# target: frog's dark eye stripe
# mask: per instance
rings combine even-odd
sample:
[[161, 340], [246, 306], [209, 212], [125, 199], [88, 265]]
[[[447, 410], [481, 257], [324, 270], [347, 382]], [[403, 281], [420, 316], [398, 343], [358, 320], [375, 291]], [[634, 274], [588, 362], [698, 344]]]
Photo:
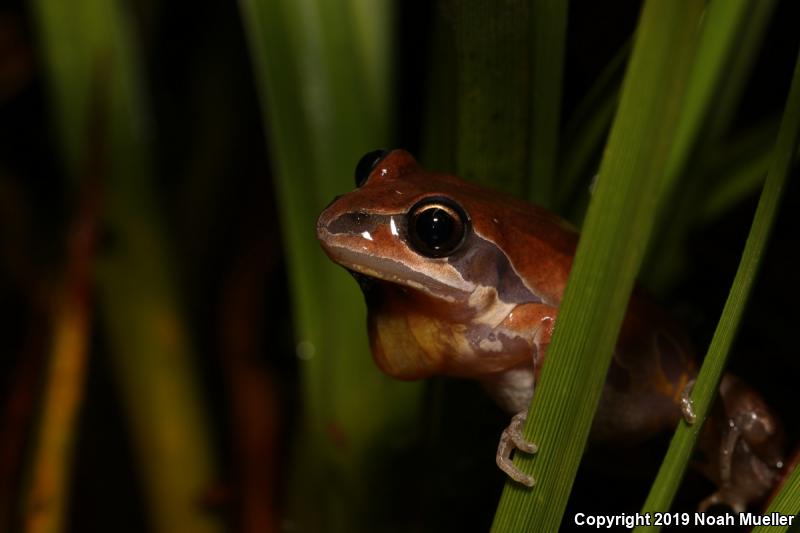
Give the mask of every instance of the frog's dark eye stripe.
[[446, 257], [456, 252], [464, 241], [468, 229], [469, 221], [465, 212], [458, 204], [446, 198], [435, 197], [423, 199], [412, 207], [408, 214], [407, 225], [408, 240], [411, 245], [418, 253], [428, 257]]
[[367, 180], [371, 173], [380, 162], [389, 152], [388, 150], [379, 149], [369, 152], [362, 157], [357, 164], [355, 170], [355, 179], [356, 187], [361, 187]]
[[328, 224], [328, 232], [332, 234], [344, 234], [359, 235], [366, 231], [372, 233], [379, 227], [387, 224], [386, 217], [380, 216], [375, 216], [365, 212], [348, 212], [337, 217]]

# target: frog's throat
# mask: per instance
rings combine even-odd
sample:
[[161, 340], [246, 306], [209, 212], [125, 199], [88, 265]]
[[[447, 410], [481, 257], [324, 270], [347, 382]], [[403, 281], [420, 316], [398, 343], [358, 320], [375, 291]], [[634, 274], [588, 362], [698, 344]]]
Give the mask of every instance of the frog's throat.
[[441, 320], [421, 312], [394, 313], [390, 312], [370, 312], [368, 324], [371, 348], [376, 363], [383, 372], [395, 378], [408, 380], [424, 378], [433, 375], [445, 375], [472, 378], [498, 373], [530, 361], [531, 348], [529, 340], [503, 328], [496, 329], [484, 324], [473, 323], [469, 324]]

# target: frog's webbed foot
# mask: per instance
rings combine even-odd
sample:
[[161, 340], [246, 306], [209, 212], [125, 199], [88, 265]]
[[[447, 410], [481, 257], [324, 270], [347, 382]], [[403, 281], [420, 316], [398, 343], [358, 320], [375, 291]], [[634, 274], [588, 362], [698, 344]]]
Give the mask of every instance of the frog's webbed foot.
[[[740, 428], [733, 419], [729, 419], [727, 426], [723, 431], [719, 442], [718, 459], [718, 480], [720, 488], [702, 501], [697, 508], [701, 512], [706, 512], [711, 506], [726, 506], [736, 513], [742, 513], [746, 511], [747, 501], [732, 485], [732, 479], [733, 459], [737, 444], [742, 435]], [[681, 394], [681, 410], [685, 421], [690, 425], [694, 424], [697, 418], [692, 400], [690, 396], [696, 380], [692, 379], [686, 385]]]
[[720, 405], [709, 421], [707, 436], [702, 447], [709, 458], [706, 473], [719, 489], [700, 504], [701, 512], [713, 505], [724, 505], [736, 512], [743, 512], [747, 506], [762, 501], [780, 477], [784, 466], [784, 435], [779, 421], [758, 393], [741, 380], [731, 375], [724, 375], [720, 385]]
[[514, 465], [511, 459], [511, 455], [514, 450], [519, 450], [526, 453], [533, 454], [537, 452], [538, 448], [535, 444], [524, 439], [522, 432], [523, 427], [527, 417], [527, 411], [521, 411], [513, 417], [508, 427], [502, 432], [499, 443], [496, 458], [496, 462], [499, 468], [514, 480], [526, 486], [531, 487], [535, 484], [535, 480], [530, 476], [523, 473]]
[[[729, 419], [727, 426], [723, 431], [719, 442], [718, 459], [718, 489], [699, 504], [698, 509], [701, 513], [713, 506], [726, 506], [736, 513], [742, 513], [746, 511], [748, 500], [745, 496], [746, 490], [742, 490], [741, 483], [734, 483], [733, 473], [734, 469], [734, 456], [737, 452], [737, 443], [739, 446], [738, 451], [739, 455], [739, 472], [741, 476], [742, 464], [754, 464], [750, 461], [742, 462], [742, 454], [753, 454], [745, 442], [740, 442], [742, 431], [733, 419]], [[754, 485], [752, 482], [748, 482], [748, 486]]]

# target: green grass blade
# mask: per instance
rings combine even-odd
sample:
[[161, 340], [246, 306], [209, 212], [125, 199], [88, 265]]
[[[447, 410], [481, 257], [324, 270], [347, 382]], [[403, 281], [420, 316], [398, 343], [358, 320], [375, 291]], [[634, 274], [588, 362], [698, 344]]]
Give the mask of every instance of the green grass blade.
[[715, 95], [714, 100], [705, 130], [704, 137], [705, 142], [715, 142], [727, 133], [741, 103], [741, 98], [751, 74], [752, 68], [759, 51], [773, 14], [778, 4], [777, 0], [760, 0], [751, 2], [746, 17], [746, 23], [741, 26], [735, 36], [734, 50], [725, 67], [725, 83]]
[[297, 447], [288, 502], [288, 520], [304, 531], [354, 531], [375, 529], [371, 521], [388, 502], [375, 496], [385, 491], [386, 480], [374, 472], [391, 467], [391, 453], [411, 439], [420, 386], [391, 380], [375, 367], [366, 343], [364, 300], [351, 276], [326, 258], [315, 239], [316, 217], [332, 198], [353, 188], [353, 168], [366, 151], [390, 145], [389, 80], [394, 5], [390, 1], [372, 2], [349, 0], [242, 0], [240, 4], [264, 113], [285, 246], [302, 383], [304, 423], [296, 437]]
[[[653, 242], [658, 244], [652, 248], [645, 261], [644, 271], [650, 287], [659, 286], [674, 268], [672, 262], [664, 259], [673, 255], [664, 251], [662, 244], [666, 239], [663, 234], [670, 232], [680, 235], [685, 234], [685, 229], [689, 224], [689, 217], [675, 217], [675, 205], [677, 201], [688, 201], [687, 189], [693, 190], [697, 183], [679, 188], [697, 141], [702, 132], [702, 127], [712, 108], [711, 104], [721, 85], [725, 82], [726, 70], [737, 44], [737, 37], [745, 23], [751, 4], [751, 0], [714, 0], [709, 2], [700, 29], [698, 49], [693, 65], [684, 108], [681, 111], [678, 133], [667, 164], [667, 178], [665, 184], [665, 199], [657, 228], [658, 236]], [[676, 212], [687, 213], [685, 206]], [[676, 222], [676, 218], [684, 218]]]
[[426, 86], [423, 115], [424, 125], [421, 132], [421, 145], [419, 159], [428, 169], [442, 171], [457, 171], [456, 157], [458, 152], [457, 138], [458, 116], [459, 116], [457, 91], [460, 86], [452, 81], [457, 79], [458, 65], [455, 56], [452, 24], [450, 19], [444, 16], [441, 9], [433, 9], [430, 34], [431, 38], [429, 60], [426, 66], [430, 82]]
[[530, 167], [530, 184], [528, 196], [530, 200], [541, 206], [550, 207], [554, 204], [554, 194], [556, 183], [556, 172], [561, 113], [561, 93], [564, 65], [568, 2], [564, 0], [533, 0], [531, 6], [531, 27], [532, 95], [532, 105], [530, 121], [531, 132], [529, 149]]
[[568, 209], [580, 193], [589, 194], [589, 188], [594, 171], [588, 167], [599, 155], [617, 108], [620, 87], [625, 65], [630, 55], [631, 42], [629, 39], [618, 51], [600, 75], [590, 90], [582, 100], [568, 121], [564, 129], [565, 146], [562, 151], [563, 155], [560, 159], [559, 180], [557, 186], [557, 205], [563, 213]]
[[[468, 0], [461, 2], [442, 2], [446, 11], [444, 26], [452, 36], [452, 48], [453, 57], [443, 59], [454, 64], [455, 82], [454, 106], [451, 110], [455, 125], [453, 139], [454, 167], [448, 169], [468, 180], [497, 188], [513, 194], [524, 195], [527, 189], [529, 117], [531, 108], [529, 102], [530, 80], [525, 68], [531, 58], [527, 31], [531, 15], [529, 3], [520, 2], [509, 5], [508, 9], [497, 9], [496, 5], [478, 0]], [[448, 86], [433, 88], [434, 91], [449, 91]], [[428, 117], [435, 122], [437, 117]]]
[[[703, 197], [704, 182], [703, 165], [693, 172], [686, 173], [692, 161], [701, 160], [704, 154], [694, 150], [698, 145], [709, 146], [723, 133], [712, 128], [719, 128], [726, 124], [744, 86], [745, 76], [755, 51], [742, 49], [741, 35], [748, 35], [747, 43], [755, 47], [759, 42], [771, 9], [772, 1], [756, 2], [752, 0], [714, 0], [709, 3], [700, 28], [700, 40], [687, 93], [686, 105], [682, 111], [678, 135], [668, 163], [663, 205], [657, 226], [657, 237], [652, 241], [659, 244], [648, 252], [641, 277], [652, 290], [663, 290], [681, 269], [682, 246], [694, 220], [689, 216], [675, 216], [676, 213], [691, 213], [696, 202]], [[736, 77], [730, 78], [732, 67], [735, 67]]]
[[[706, 187], [706, 192], [696, 214], [697, 224], [709, 224], [748, 198], [753, 197], [763, 185], [776, 139], [778, 124], [778, 120], [768, 120], [763, 124], [757, 126], [723, 146], [719, 151], [710, 155], [708, 163], [708, 174], [714, 181]], [[796, 162], [800, 157], [800, 146], [794, 157]]]
[[494, 4], [476, 0], [457, 2], [448, 0], [441, 3], [434, 20], [432, 79], [426, 121], [424, 163], [431, 168], [451, 171], [466, 179], [520, 196], [535, 195], [538, 204], [551, 204], [554, 185], [558, 145], [561, 89], [566, 28], [567, 2], [548, 0], [512, 3], [501, 8]]
[[653, 223], [659, 193], [663, 186], [664, 168], [675, 134], [677, 112], [681, 107], [690, 64], [696, 45], [696, 28], [702, 15], [703, 3], [691, 1], [649, 0], [644, 6], [621, 96], [619, 108], [601, 166], [597, 189], [591, 202], [553, 338], [525, 428], [525, 437], [539, 445], [539, 452], [533, 457], [516, 456], [514, 464], [537, 480], [537, 485], [529, 491], [511, 482], [506, 483], [495, 517], [493, 531], [557, 531], [586, 441], [619, 329]]
[[740, 31], [744, 25], [753, 0], [712, 0], [708, 5], [702, 21], [698, 46], [693, 65], [674, 145], [668, 161], [666, 186], [668, 194], [670, 188], [674, 186], [682, 174], [711, 106], [710, 104], [717, 93], [717, 89], [726, 79], [727, 73], [725, 69], [734, 51]]
[[756, 194], [762, 188], [771, 155], [777, 137], [780, 115], [764, 120], [721, 144], [712, 145], [704, 157], [708, 184], [705, 185], [706, 197], [697, 211], [696, 218], [699, 223], [709, 222], [741, 202], [745, 198]]
[[[58, 128], [69, 175], [79, 182], [81, 157], [90, 152], [83, 143], [99, 136], [105, 163], [101, 165], [103, 225], [114, 238], [114, 244], [98, 255], [97, 277], [102, 325], [106, 329], [115, 380], [120, 390], [124, 411], [129, 419], [136, 457], [153, 530], [162, 532], [185, 531], [212, 532], [220, 530], [220, 518], [201, 511], [196, 504], [217, 477], [209, 429], [192, 359], [193, 352], [178, 303], [169, 246], [154, 197], [150, 147], [150, 120], [131, 22], [118, 3], [106, 0], [83, 0], [66, 3], [56, 0], [37, 0], [33, 7], [49, 76]], [[91, 106], [98, 106], [102, 124], [93, 127], [89, 121]], [[89, 136], [92, 127], [99, 128], [101, 135]]]
[[740, 203], [745, 199], [750, 197], [763, 183], [769, 162], [769, 153], [760, 153], [750, 158], [726, 175], [724, 186], [720, 186], [715, 193], [711, 193], [707, 195], [708, 200], [702, 207], [697, 216], [699, 221], [708, 223], [717, 219], [732, 207]]
[[779, 493], [770, 503], [764, 514], [769, 515], [776, 512], [785, 517], [794, 516], [794, 524], [791, 526], [759, 526], [753, 529], [751, 533], [781, 533], [785, 531], [796, 532], [800, 526], [800, 468], [795, 468], [785, 481], [783, 486]]
[[[690, 426], [681, 421], [673, 437], [672, 442], [649, 495], [641, 512], [665, 511], [669, 508], [691, 454], [694, 444], [714, 395], [721, 376], [763, 254], [800, 137], [800, 60], [799, 56], [781, 125], [765, 183], [737, 272], [712, 341], [693, 390], [692, 396], [698, 421]], [[637, 528], [638, 532], [654, 528]]]

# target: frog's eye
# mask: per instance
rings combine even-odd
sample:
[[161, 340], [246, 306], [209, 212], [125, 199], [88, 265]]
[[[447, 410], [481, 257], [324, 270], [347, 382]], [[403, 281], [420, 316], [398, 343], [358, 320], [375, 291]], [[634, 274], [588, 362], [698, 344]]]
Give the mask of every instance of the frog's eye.
[[364, 184], [371, 173], [378, 164], [389, 152], [388, 150], [381, 150], [383, 149], [369, 152], [362, 157], [357, 164], [355, 170], [355, 179], [356, 187], [360, 187]]
[[420, 254], [430, 257], [445, 257], [455, 252], [465, 240], [469, 222], [465, 211], [457, 204], [451, 200], [444, 198], [426, 198], [414, 205], [408, 213], [408, 235], [411, 246]]

